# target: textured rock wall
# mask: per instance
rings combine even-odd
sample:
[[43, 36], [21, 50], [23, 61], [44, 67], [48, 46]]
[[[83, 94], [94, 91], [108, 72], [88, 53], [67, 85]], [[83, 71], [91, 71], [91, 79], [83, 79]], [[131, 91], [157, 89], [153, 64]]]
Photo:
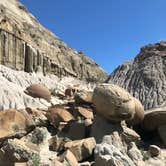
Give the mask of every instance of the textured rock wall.
[[106, 81], [109, 82], [114, 83], [119, 85], [123, 87], [128, 90], [131, 94], [140, 100], [144, 105], [145, 109], [154, 108], [162, 105], [166, 105], [166, 66], [166, 42], [162, 42], [152, 45], [148, 45], [142, 48], [141, 49], [140, 53], [135, 57], [133, 61], [128, 62], [121, 65], [110, 75], [108, 80]]
[[64, 42], [44, 27], [37, 21], [33, 15], [29, 13], [27, 9], [17, 0], [0, 0], [0, 41], [1, 45], [0, 60], [0, 64], [10, 67], [17, 70], [24, 70], [28, 72], [34, 71], [40, 68], [44, 73], [52, 73], [60, 77], [67, 76], [71, 76], [89, 81], [96, 81], [103, 82], [108, 76], [106, 72], [102, 69], [92, 60], [88, 57], [82, 52], [78, 52], [65, 44]]
[[52, 73], [60, 77], [65, 76], [72, 76], [76, 77], [77, 76], [76, 73], [73, 73], [60, 66], [54, 62], [51, 62], [51, 59], [47, 56], [40, 52], [39, 51], [28, 44], [23, 40], [17, 37], [13, 34], [8, 32], [1, 29], [0, 32], [0, 64], [4, 65], [13, 69], [20, 70], [24, 70], [27, 72], [31, 72], [39, 70], [39, 66], [40, 68], [40, 70], [45, 73]]

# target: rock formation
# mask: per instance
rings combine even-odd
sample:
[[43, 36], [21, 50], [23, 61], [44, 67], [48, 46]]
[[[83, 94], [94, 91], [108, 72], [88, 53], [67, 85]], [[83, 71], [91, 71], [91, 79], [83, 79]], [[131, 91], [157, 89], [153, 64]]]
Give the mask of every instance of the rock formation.
[[160, 42], [152, 45], [148, 45], [142, 48], [141, 49], [140, 53], [134, 58], [134, 60], [125, 63], [121, 65], [116, 69], [113, 72], [109, 77], [107, 81], [108, 82], [114, 83], [119, 85], [123, 87], [128, 90], [131, 94], [140, 100], [146, 109], [154, 108], [159, 106], [161, 105], [165, 105], [166, 97], [166, 46], [166, 42]]
[[21, 3], [16, 0], [0, 0], [0, 64], [4, 65], [13, 69], [19, 70], [23, 70], [29, 72], [38, 71], [39, 69], [45, 73], [52, 73], [60, 77], [67, 76], [71, 76], [89, 81], [103, 81], [107, 78], [107, 74], [92, 60], [86, 56], [83, 52], [79, 52], [69, 47], [56, 36], [49, 31], [40, 24], [27, 10]]

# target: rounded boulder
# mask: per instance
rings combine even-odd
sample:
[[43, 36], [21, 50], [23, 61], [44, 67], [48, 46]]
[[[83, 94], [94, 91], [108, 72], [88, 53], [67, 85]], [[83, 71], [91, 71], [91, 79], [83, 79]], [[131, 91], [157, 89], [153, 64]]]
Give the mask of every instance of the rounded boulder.
[[92, 101], [96, 108], [96, 111], [107, 119], [113, 122], [121, 122], [119, 121], [130, 119], [134, 117], [135, 111], [135, 102], [132, 96], [124, 89], [116, 85], [112, 84], [100, 84], [102, 85], [98, 85], [94, 90]]
[[39, 84], [34, 84], [30, 85], [29, 87], [27, 87], [25, 92], [29, 95], [33, 97], [43, 98], [44, 99], [48, 101], [52, 100], [51, 99], [51, 93], [48, 88], [43, 85]]

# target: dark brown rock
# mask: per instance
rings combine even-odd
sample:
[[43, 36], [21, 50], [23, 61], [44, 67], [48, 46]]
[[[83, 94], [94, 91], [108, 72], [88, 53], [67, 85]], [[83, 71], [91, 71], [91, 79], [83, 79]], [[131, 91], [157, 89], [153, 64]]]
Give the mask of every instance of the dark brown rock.
[[148, 150], [150, 153], [152, 157], [154, 157], [158, 156], [161, 152], [161, 150], [158, 146], [154, 145], [150, 145]]
[[145, 116], [143, 121], [142, 126], [145, 130], [152, 131], [157, 130], [159, 126], [166, 125], [166, 111], [165, 107], [160, 107], [162, 108], [157, 108], [149, 110], [145, 112]]

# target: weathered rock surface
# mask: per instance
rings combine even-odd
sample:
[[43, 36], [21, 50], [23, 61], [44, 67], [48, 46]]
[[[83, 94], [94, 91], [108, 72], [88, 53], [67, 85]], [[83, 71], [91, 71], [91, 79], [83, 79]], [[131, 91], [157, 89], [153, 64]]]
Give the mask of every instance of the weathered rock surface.
[[113, 145], [110, 145], [106, 143], [101, 143], [103, 144], [98, 144], [95, 149], [95, 166], [102, 166], [100, 165], [109, 166], [133, 166], [135, 165], [129, 157], [124, 155], [125, 154], [121, 153], [119, 149]]
[[60, 77], [67, 76], [71, 76], [76, 77], [80, 79], [85, 79], [89, 81], [102, 81], [106, 79], [107, 75], [94, 61], [89, 58], [82, 52], [78, 52], [73, 49], [69, 47], [64, 43], [56, 36], [41, 25], [27, 10], [19, 1], [15, 0], [1, 0], [0, 3], [0, 51], [0, 64], [10, 67], [17, 70], [24, 70], [28, 72], [36, 71], [40, 71], [46, 73], [52, 73]]
[[74, 166], [78, 166], [78, 163], [76, 158], [73, 153], [69, 150], [68, 150], [61, 156], [60, 157], [60, 162], [61, 160], [64, 164], [65, 165]]
[[56, 76], [54, 75], [50, 75], [44, 76], [41, 74], [35, 73], [31, 73], [31, 74], [21, 71], [16, 71], [8, 68], [4, 66], [0, 65], [0, 94], [0, 110], [5, 110], [11, 108], [16, 108], [20, 109], [28, 107], [33, 108], [38, 108], [46, 110], [50, 107], [52, 102], [55, 105], [64, 103], [64, 101], [58, 98], [60, 97], [56, 96], [52, 96], [51, 101], [51, 103], [46, 101], [47, 100], [36, 98], [34, 98], [24, 93], [25, 89], [31, 85], [34, 84], [42, 84], [46, 86], [50, 90], [56, 92], [60, 91], [64, 92], [68, 87], [70, 85], [71, 87], [75, 85], [79, 85], [79, 89], [82, 90], [90, 90], [92, 91], [95, 85], [90, 83], [88, 84], [83, 81], [80, 81], [76, 79], [70, 77], [66, 77], [61, 80]]
[[165, 105], [166, 97], [166, 71], [165, 73], [166, 67], [165, 69], [166, 63], [166, 55], [165, 57], [166, 49], [166, 42], [158, 42], [160, 43], [152, 44], [143, 47], [140, 52], [134, 59], [134, 60], [125, 63], [121, 65], [116, 69], [114, 71], [110, 76], [107, 82], [117, 84], [128, 90], [133, 96], [139, 99], [146, 109], [148, 109], [158, 107], [161, 105]]
[[5, 160], [9, 160], [11, 163], [18, 162], [24, 162], [29, 161], [32, 157], [34, 155], [38, 155], [39, 151], [38, 147], [36, 146], [38, 145], [34, 145], [30, 143], [26, 143], [18, 139], [14, 139], [12, 140], [8, 140], [3, 144], [1, 149], [0, 150], [0, 164], [5, 165]]
[[59, 126], [60, 122], [68, 122], [74, 120], [74, 118], [72, 114], [65, 109], [60, 107], [53, 107], [55, 108], [50, 108], [48, 111], [46, 115], [48, 119], [53, 126], [57, 128]]
[[69, 149], [75, 156], [77, 160], [77, 161], [81, 161], [86, 159], [92, 156], [94, 148], [95, 148], [96, 144], [96, 142], [94, 138], [92, 137], [90, 138], [88, 138], [80, 140], [72, 141], [68, 142], [65, 144], [65, 148]]
[[35, 124], [32, 118], [28, 115], [26, 111], [22, 110], [18, 111], [14, 109], [9, 109], [11, 110], [5, 110], [7, 111], [0, 112], [0, 140], [3, 140], [9, 138], [16, 137], [20, 137], [26, 134], [30, 131], [35, 127]]
[[130, 119], [134, 117], [135, 111], [135, 103], [132, 96], [126, 91], [122, 88], [116, 85], [110, 84], [101, 84], [94, 89], [93, 98], [93, 102], [96, 107], [96, 111], [106, 118], [106, 119], [110, 120], [114, 122], [118, 122], [124, 120]]
[[52, 100], [51, 99], [51, 94], [48, 88], [40, 84], [32, 84], [31, 86], [27, 87], [25, 91], [26, 91], [27, 94], [33, 97], [38, 98], [42, 98], [48, 101]]

